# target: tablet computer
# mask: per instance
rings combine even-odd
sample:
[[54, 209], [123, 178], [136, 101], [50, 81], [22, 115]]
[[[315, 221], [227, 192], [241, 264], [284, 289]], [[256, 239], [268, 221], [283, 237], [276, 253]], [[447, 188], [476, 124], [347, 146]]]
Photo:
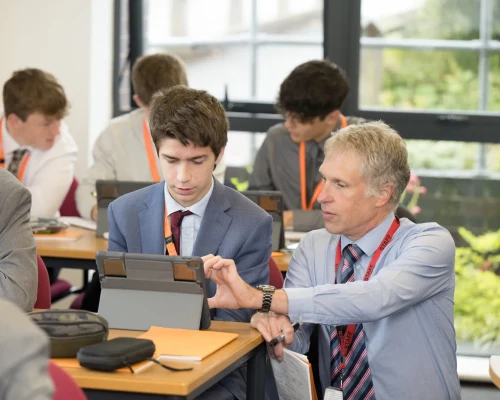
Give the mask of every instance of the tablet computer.
[[97, 180], [96, 183], [96, 188], [98, 212], [98, 216], [96, 228], [96, 237], [103, 237], [103, 234], [109, 230], [107, 212], [109, 204], [117, 198], [123, 195], [143, 188], [153, 184], [155, 182], [135, 181], [119, 181]]
[[241, 193], [265, 210], [272, 216], [273, 220], [272, 243], [272, 252], [280, 252], [284, 247], [285, 242], [284, 239], [283, 205], [283, 199], [280, 191], [276, 191], [249, 190]]
[[203, 260], [199, 257], [172, 256], [101, 251], [96, 254], [96, 260], [101, 288], [101, 294], [98, 313], [107, 319], [110, 328], [119, 329], [147, 330], [152, 326], [187, 329], [208, 329], [211, 323], [210, 314], [206, 293]]

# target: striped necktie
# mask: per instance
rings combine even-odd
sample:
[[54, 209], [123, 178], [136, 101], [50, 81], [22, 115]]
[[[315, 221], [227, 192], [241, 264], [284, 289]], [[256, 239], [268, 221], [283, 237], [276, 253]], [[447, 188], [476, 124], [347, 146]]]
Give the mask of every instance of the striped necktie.
[[17, 175], [19, 171], [19, 167], [25, 155], [28, 151], [27, 149], [18, 149], [13, 152], [13, 153], [11, 161], [8, 166], [7, 170], [17, 177]]
[[[375, 395], [367, 355], [367, 351], [365, 345], [364, 333], [362, 324], [357, 324], [351, 346], [347, 353], [345, 364], [343, 386], [343, 398], [346, 400], [375, 400]], [[332, 326], [330, 331], [331, 369], [331, 386], [336, 387], [340, 387], [341, 359], [341, 349], [336, 326]], [[364, 252], [356, 245], [349, 245], [344, 248], [343, 255], [341, 278], [341, 284], [354, 281], [354, 263], [359, 260]], [[339, 327], [338, 328], [345, 332], [346, 326]]]

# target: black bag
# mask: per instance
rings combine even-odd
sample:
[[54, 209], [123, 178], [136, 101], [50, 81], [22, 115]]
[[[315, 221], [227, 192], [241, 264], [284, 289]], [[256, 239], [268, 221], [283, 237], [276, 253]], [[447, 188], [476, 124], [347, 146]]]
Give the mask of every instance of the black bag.
[[192, 370], [192, 368], [174, 368], [161, 363], [152, 357], [155, 351], [155, 346], [153, 341], [146, 339], [124, 337], [120, 337], [105, 342], [92, 345], [81, 348], [77, 354], [77, 358], [81, 366], [95, 370], [110, 372], [123, 367], [128, 367], [133, 373], [134, 371], [131, 365], [147, 360], [154, 362], [167, 369], [173, 371], [185, 371]]
[[130, 368], [131, 365], [151, 358], [155, 351], [155, 346], [153, 341], [147, 339], [143, 339], [123, 337], [119, 337], [108, 341], [84, 347], [79, 350], [77, 354], [77, 358], [81, 366], [91, 369], [103, 371], [112, 371], [126, 366]]
[[29, 313], [30, 318], [43, 330], [46, 332], [50, 339], [51, 352], [50, 358], [74, 358], [80, 348], [93, 344], [102, 342], [107, 340], [108, 334], [108, 323], [104, 318], [97, 314], [82, 310], [46, 310]]

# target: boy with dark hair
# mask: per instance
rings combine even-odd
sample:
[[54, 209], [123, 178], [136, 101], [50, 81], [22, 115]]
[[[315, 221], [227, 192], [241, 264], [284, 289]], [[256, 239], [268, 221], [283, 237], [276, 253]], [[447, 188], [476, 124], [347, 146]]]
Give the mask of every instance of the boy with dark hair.
[[[89, 168], [85, 177], [77, 190], [76, 199], [79, 212], [82, 217], [97, 220], [97, 206], [95, 197], [91, 194], [95, 192], [95, 181], [100, 180], [145, 181], [158, 182], [162, 179], [159, 161], [155, 155], [148, 122], [151, 100], [155, 92], [178, 85], [188, 86], [185, 67], [182, 61], [173, 54], [152, 54], [138, 59], [134, 65], [132, 72], [132, 81], [134, 92], [134, 100], [140, 108], [122, 116], [114, 118], [98, 138], [93, 149], [94, 164]], [[218, 180], [223, 181], [225, 168], [220, 163], [214, 174]]]
[[285, 118], [285, 122], [271, 127], [256, 157], [250, 181], [250, 188], [260, 190], [278, 190], [282, 192], [285, 209], [285, 225], [297, 231], [307, 231], [324, 227], [320, 207], [316, 200], [321, 188], [321, 175], [318, 168], [324, 160], [323, 145], [332, 133], [349, 124], [358, 123], [359, 119], [341, 115], [340, 109], [349, 91], [349, 87], [343, 70], [332, 62], [325, 60], [312, 60], [297, 66], [281, 84], [276, 106]]
[[78, 148], [62, 119], [66, 116], [69, 106], [64, 90], [53, 75], [39, 69], [29, 68], [14, 72], [11, 78], [4, 84], [3, 95], [4, 113], [0, 117], [0, 168], [5, 168], [19, 179], [32, 195], [31, 214], [38, 217], [53, 217], [57, 215], [73, 180]]
[[[165, 181], [122, 196], [110, 204], [108, 213], [109, 225], [109, 250], [136, 253], [199, 256], [215, 254], [234, 259], [240, 275], [248, 284], [255, 286], [269, 283], [268, 263], [271, 253], [272, 218], [263, 210], [237, 191], [224, 186], [212, 177], [212, 172], [224, 153], [229, 125], [224, 109], [216, 99], [205, 91], [176, 86], [170, 89], [164, 89], [154, 95], [151, 105], [150, 124], [152, 135]], [[244, 399], [246, 391], [245, 379], [247, 373], [238, 369], [202, 395], [201, 398], [228, 399]], [[220, 320], [248, 322], [253, 314], [251, 310], [235, 310], [217, 309], [214, 317]], [[100, 294], [87, 292], [82, 303], [82, 307], [96, 312]], [[207, 297], [215, 295], [215, 284], [207, 280]], [[90, 285], [99, 288], [98, 279], [94, 278]]]

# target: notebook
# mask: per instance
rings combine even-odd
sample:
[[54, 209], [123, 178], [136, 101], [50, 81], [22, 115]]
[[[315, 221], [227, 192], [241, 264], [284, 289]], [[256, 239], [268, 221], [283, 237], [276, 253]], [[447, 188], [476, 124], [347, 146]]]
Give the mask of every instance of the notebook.
[[51, 240], [60, 241], [73, 241], [79, 239], [82, 235], [82, 231], [74, 230], [70, 228], [66, 228], [59, 232], [55, 233], [45, 234], [40, 234], [36, 233], [32, 236], [38, 241], [47, 241]]

